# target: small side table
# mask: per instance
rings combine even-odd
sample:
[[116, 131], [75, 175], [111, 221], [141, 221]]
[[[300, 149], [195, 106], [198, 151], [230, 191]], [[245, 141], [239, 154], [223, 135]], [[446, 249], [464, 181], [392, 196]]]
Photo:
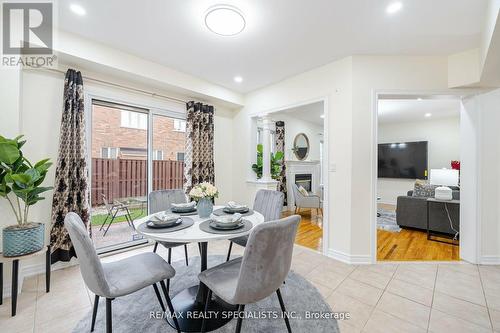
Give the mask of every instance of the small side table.
[[16, 315], [17, 305], [18, 285], [19, 263], [20, 260], [31, 258], [45, 253], [46, 259], [46, 292], [48, 293], [50, 290], [51, 261], [51, 255], [50, 246], [47, 247], [37, 252], [36, 252], [22, 256], [14, 257], [4, 257], [0, 252], [0, 305], [4, 304], [3, 303], [3, 264], [12, 261], [12, 278], [11, 295], [12, 299], [11, 306], [11, 315], [14, 316]]
[[[430, 230], [430, 204], [433, 203], [440, 203], [444, 205], [449, 204], [461, 205], [460, 204], [460, 200], [440, 200], [433, 198], [428, 198], [427, 201], [427, 240], [429, 240], [457, 246], [459, 245], [458, 242], [454, 242], [454, 236], [448, 235], [441, 233], [437, 233]], [[446, 238], [452, 240], [449, 242], [436, 239], [433, 239], [432, 236], [436, 236], [442, 238]]]

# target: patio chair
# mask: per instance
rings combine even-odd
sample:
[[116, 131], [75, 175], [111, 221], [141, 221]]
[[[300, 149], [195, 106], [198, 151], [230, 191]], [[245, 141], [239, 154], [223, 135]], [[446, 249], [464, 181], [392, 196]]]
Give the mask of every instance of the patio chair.
[[106, 195], [102, 194], [102, 198], [106, 208], [107, 212], [106, 217], [99, 230], [101, 231], [105, 226], [109, 219], [109, 223], [107, 227], [104, 232], [103, 237], [106, 235], [112, 223], [114, 222], [115, 218], [119, 217], [124, 216], [129, 226], [134, 229], [133, 222], [130, 212], [128, 208], [125, 204], [121, 203], [116, 203], [110, 204], [107, 199]]

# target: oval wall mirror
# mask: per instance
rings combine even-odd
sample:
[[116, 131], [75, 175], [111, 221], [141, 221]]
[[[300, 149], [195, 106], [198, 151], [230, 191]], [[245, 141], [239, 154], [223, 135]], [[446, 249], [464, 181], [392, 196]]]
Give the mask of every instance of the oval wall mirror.
[[310, 149], [309, 140], [307, 136], [303, 133], [298, 133], [300, 134], [297, 134], [294, 140], [294, 149], [293, 147], [294, 154], [298, 160], [303, 160], [307, 158]]

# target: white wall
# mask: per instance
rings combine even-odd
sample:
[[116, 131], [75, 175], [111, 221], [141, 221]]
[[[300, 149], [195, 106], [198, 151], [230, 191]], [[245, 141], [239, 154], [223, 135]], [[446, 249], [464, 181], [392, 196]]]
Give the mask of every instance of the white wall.
[[[430, 169], [450, 168], [450, 162], [453, 160], [460, 160], [460, 119], [458, 115], [457, 117], [438, 119], [428, 119], [420, 121], [396, 123], [385, 123], [379, 124], [378, 131], [378, 143], [408, 142], [419, 141], [428, 141], [428, 165]], [[399, 179], [379, 178], [377, 182], [377, 195], [381, 198], [380, 203], [396, 204], [397, 197], [401, 195], [406, 195], [407, 191], [413, 189], [414, 180], [406, 179]], [[457, 112], [459, 105], [457, 101]]]
[[[409, 91], [447, 90], [447, 57], [375, 56], [352, 56], [298, 75], [271, 86], [258, 90], [246, 96], [245, 107], [235, 116], [234, 129], [240, 144], [235, 152], [234, 167], [234, 189], [245, 188], [245, 181], [248, 177], [250, 166], [249, 144], [241, 137], [250, 137], [250, 116], [260, 112], [263, 113], [327, 97], [328, 152], [330, 161], [328, 169], [329, 190], [330, 194], [327, 204], [329, 211], [329, 218], [326, 222], [328, 230], [325, 241], [329, 245], [328, 254], [345, 261], [354, 262], [371, 262], [375, 249], [375, 237], [372, 225], [376, 211], [374, 200], [376, 179], [374, 169], [376, 163], [374, 135], [375, 127], [374, 97], [376, 91]], [[238, 190], [233, 191], [238, 197]]]
[[351, 126], [350, 108], [352, 103], [351, 98], [351, 58], [347, 58], [301, 74], [266, 88], [255, 91], [246, 96], [244, 108], [238, 111], [234, 118], [233, 127], [235, 144], [233, 163], [233, 192], [236, 200], [252, 204], [245, 193], [250, 190], [251, 184], [246, 183], [253, 175], [250, 167], [254, 152], [251, 142], [253, 129], [251, 117], [257, 114], [286, 109], [300, 104], [304, 104], [323, 98], [327, 98], [327, 114], [325, 120], [329, 127], [331, 134], [329, 134], [331, 143], [328, 150], [332, 163], [336, 163], [336, 172], [328, 172], [328, 180], [333, 191], [325, 210], [325, 216], [329, 208], [334, 213], [334, 218], [329, 220], [327, 228], [337, 232], [325, 234], [325, 243], [329, 241], [344, 252], [348, 252], [350, 240], [344, 236], [349, 233], [350, 225], [342, 222], [350, 221], [350, 211], [344, 208], [350, 206], [350, 193], [351, 147], [351, 135], [343, 135]]
[[320, 157], [320, 143], [323, 139], [323, 133], [324, 129], [323, 126], [316, 123], [305, 121], [292, 116], [293, 115], [287, 115], [286, 112], [271, 114], [272, 119], [277, 121], [280, 120], [285, 122], [285, 161], [291, 160], [296, 161], [297, 159], [292, 150], [295, 137], [298, 133], [303, 133], [308, 137], [310, 145], [310, 150], [306, 161], [319, 161]]
[[479, 114], [479, 143], [478, 154], [479, 166], [478, 170], [479, 206], [479, 211], [481, 240], [481, 262], [500, 264], [500, 222], [500, 176], [499, 172], [500, 158], [500, 137], [498, 133], [500, 121], [500, 89], [487, 94], [481, 95], [477, 99]]

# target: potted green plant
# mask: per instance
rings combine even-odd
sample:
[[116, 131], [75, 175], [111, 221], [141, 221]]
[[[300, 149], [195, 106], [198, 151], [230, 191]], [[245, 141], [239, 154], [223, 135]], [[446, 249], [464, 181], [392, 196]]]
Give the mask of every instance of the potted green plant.
[[17, 221], [17, 224], [5, 227], [2, 232], [3, 242], [3, 255], [7, 257], [18, 256], [35, 252], [41, 250], [44, 245], [44, 224], [29, 221], [29, 208], [39, 201], [45, 199], [39, 195], [53, 188], [41, 186], [45, 178], [47, 172], [52, 163], [47, 159], [42, 160], [33, 165], [30, 161], [25, 158], [21, 150], [26, 141], [22, 141], [22, 135], [10, 140], [0, 135], [0, 197], [4, 198], [10, 205]]
[[[280, 175], [282, 167], [282, 162], [284, 155], [284, 153], [278, 150], [275, 154], [271, 153], [270, 164], [271, 162], [271, 177], [276, 180]], [[262, 177], [263, 167], [263, 148], [262, 144], [257, 144], [257, 159], [256, 163], [252, 165], [252, 169], [257, 175], [258, 180]]]

